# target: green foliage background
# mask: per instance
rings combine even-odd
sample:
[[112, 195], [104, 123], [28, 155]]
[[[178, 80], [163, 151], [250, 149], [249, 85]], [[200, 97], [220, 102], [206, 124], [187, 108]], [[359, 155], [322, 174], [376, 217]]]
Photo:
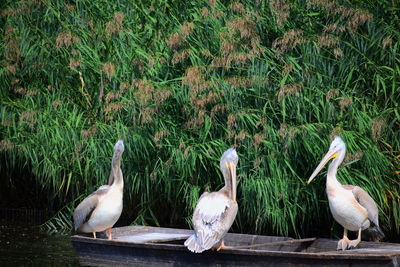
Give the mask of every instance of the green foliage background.
[[0, 96], [0, 143], [1, 173], [24, 167], [30, 169], [37, 184], [45, 190], [57, 207], [65, 206], [49, 223], [49, 227], [68, 226], [70, 215], [78, 201], [107, 181], [114, 142], [121, 137], [126, 145], [122, 166], [125, 178], [124, 215], [135, 224], [189, 227], [192, 212], [200, 194], [205, 190], [218, 190], [224, 182], [218, 168], [219, 157], [227, 147], [236, 146], [240, 157], [238, 193], [239, 212], [232, 231], [295, 236], [339, 236], [342, 232], [330, 214], [325, 193], [325, 173], [320, 174], [315, 183], [307, 186], [305, 182], [327, 149], [334, 135], [341, 135], [347, 144], [348, 154], [338, 173], [340, 182], [359, 185], [369, 192], [379, 205], [381, 225], [388, 237], [398, 238], [400, 231], [400, 163], [399, 8], [395, 1], [329, 1], [325, 0], [217, 1], [108, 1], [104, 0], [80, 1], [40, 0], [3, 2], [0, 20]]

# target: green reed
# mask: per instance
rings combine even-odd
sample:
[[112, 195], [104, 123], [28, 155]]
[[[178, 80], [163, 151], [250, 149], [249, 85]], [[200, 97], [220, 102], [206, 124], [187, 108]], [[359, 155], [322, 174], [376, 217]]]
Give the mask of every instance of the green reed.
[[327, 149], [333, 135], [341, 135], [347, 144], [348, 154], [338, 173], [340, 182], [359, 185], [371, 194], [380, 208], [381, 224], [389, 237], [400, 234], [399, 139], [399, 42], [398, 19], [393, 1], [370, 1], [363, 3], [320, 1], [247, 1], [223, 3], [218, 1], [162, 2], [135, 1], [70, 1], [38, 1], [8, 1], [1, 14], [0, 71], [0, 151], [3, 161], [0, 170], [6, 172], [24, 165], [32, 166], [33, 178], [54, 198], [63, 204], [51, 208], [61, 210], [47, 224], [47, 228], [70, 227], [70, 215], [77, 202], [101, 185], [107, 182], [113, 145], [118, 138], [123, 138], [126, 145], [122, 166], [125, 180], [124, 199], [124, 215], [136, 224], [189, 227], [192, 211], [202, 192], [220, 189], [223, 183], [218, 162], [223, 150], [236, 145], [240, 158], [238, 168], [238, 192], [239, 212], [232, 231], [295, 236], [327, 236], [339, 234], [328, 207], [325, 192], [325, 172], [318, 176], [315, 183], [307, 186], [305, 182]]

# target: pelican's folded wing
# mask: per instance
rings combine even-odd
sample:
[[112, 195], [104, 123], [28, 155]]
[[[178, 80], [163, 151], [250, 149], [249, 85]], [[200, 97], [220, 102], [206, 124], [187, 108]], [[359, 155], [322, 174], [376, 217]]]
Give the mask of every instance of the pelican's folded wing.
[[358, 203], [366, 209], [368, 213], [368, 219], [374, 223], [374, 224], [379, 226], [378, 215], [378, 209], [376, 204], [374, 201], [367, 192], [360, 187], [359, 186], [347, 185], [342, 186], [346, 189], [351, 190], [354, 196]]
[[107, 193], [109, 189], [109, 185], [104, 185], [98, 188], [98, 190], [94, 192], [83, 200], [76, 208], [73, 214], [74, 227], [76, 231], [79, 227], [87, 221], [88, 221], [92, 213], [95, 209], [99, 201], [99, 197]]
[[204, 194], [200, 199], [197, 205], [194, 213], [193, 220], [194, 227], [199, 245], [205, 249], [205, 250], [209, 249], [223, 238], [224, 234], [228, 231], [231, 225], [228, 226], [224, 221], [226, 217], [226, 213], [232, 204], [230, 199], [224, 195], [217, 192], [212, 193]]

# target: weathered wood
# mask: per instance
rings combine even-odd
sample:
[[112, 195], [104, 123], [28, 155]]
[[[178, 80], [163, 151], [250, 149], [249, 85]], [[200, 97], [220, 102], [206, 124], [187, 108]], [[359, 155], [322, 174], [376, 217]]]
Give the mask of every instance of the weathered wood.
[[151, 243], [162, 242], [167, 242], [181, 240], [185, 240], [191, 235], [189, 234], [167, 233], [143, 233], [145, 234], [140, 234], [128, 236], [120, 236], [114, 239], [116, 240], [129, 242], [136, 243], [146, 243], [153, 242]]
[[224, 249], [243, 249], [254, 248], [271, 246], [275, 246], [288, 245], [296, 243], [300, 243], [311, 242], [316, 240], [316, 238], [307, 238], [305, 239], [294, 239], [285, 241], [275, 242], [266, 243], [260, 244], [247, 245], [241, 246], [233, 246], [227, 247]]
[[[359, 248], [346, 251], [336, 251], [337, 240], [322, 239], [318, 238], [314, 240], [306, 239], [301, 240], [283, 237], [236, 234], [228, 233], [225, 238], [225, 244], [231, 246], [238, 246], [231, 249], [217, 252], [212, 250], [197, 254], [189, 252], [183, 244], [185, 237], [192, 234], [192, 230], [151, 227], [145, 226], [132, 226], [113, 229], [114, 241], [100, 238], [95, 239], [79, 235], [72, 236], [71, 241], [77, 252], [81, 264], [100, 266], [104, 265], [123, 266], [129, 265], [142, 266], [294, 266], [366, 266], [399, 266], [400, 258], [400, 244], [361, 242]], [[137, 241], [142, 238], [145, 242], [129, 242], [130, 238]], [[250, 248], [243, 248], [243, 246], [253, 246]], [[266, 247], [264, 243], [269, 243]]]

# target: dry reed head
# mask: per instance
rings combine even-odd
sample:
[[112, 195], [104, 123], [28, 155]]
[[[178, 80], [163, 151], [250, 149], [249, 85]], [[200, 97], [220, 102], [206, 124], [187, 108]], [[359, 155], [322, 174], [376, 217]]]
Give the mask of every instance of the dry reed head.
[[216, 8], [213, 12], [213, 17], [217, 19], [222, 18], [226, 15], [225, 14], [222, 10], [218, 10]]
[[158, 105], [160, 105], [162, 103], [171, 96], [172, 92], [168, 89], [165, 89], [159, 88], [153, 92], [153, 94], [154, 102]]
[[115, 22], [116, 22], [120, 24], [122, 24], [123, 20], [124, 20], [124, 16], [123, 12], [118, 12], [114, 13], [114, 17], [113, 15]]
[[207, 58], [213, 58], [213, 56], [209, 50], [207, 49], [203, 49], [200, 51], [203, 56]]
[[121, 92], [123, 92], [128, 88], [132, 86], [128, 83], [128, 82], [124, 82], [120, 84], [119, 88]]
[[272, 12], [273, 13], [275, 13], [277, 17], [277, 21], [276, 19], [278, 25], [281, 26], [286, 23], [290, 15], [290, 6], [286, 1], [282, 0], [271, 0], [269, 5]]
[[341, 33], [345, 31], [345, 27], [341, 25], [339, 25], [336, 23], [332, 24], [331, 24], [324, 26], [323, 32], [326, 33], [332, 33], [336, 32], [337, 33]]
[[372, 20], [372, 16], [368, 11], [364, 10], [356, 9], [352, 9], [352, 11], [349, 19], [347, 23], [348, 28], [352, 30], [355, 30], [360, 26], [366, 23], [367, 22]]
[[237, 115], [233, 113], [232, 113], [228, 115], [227, 122], [227, 126], [228, 128], [232, 128], [236, 125]]
[[75, 44], [80, 42], [80, 38], [74, 35], [70, 32], [62, 32], [57, 36], [56, 41], [56, 47], [59, 48], [65, 47], [68, 48], [71, 44]]
[[85, 130], [83, 130], [82, 129], [81, 134], [85, 140], [86, 139], [87, 139], [95, 135], [96, 134], [98, 129], [97, 129], [96, 125], [92, 125], [91, 127]]
[[235, 143], [237, 143], [243, 141], [246, 137], [247, 135], [248, 137], [248, 132], [244, 130], [241, 130], [238, 135], [235, 136]]
[[334, 36], [329, 34], [324, 34], [320, 36], [319, 35], [318, 42], [318, 47], [322, 48], [323, 47], [333, 47], [338, 45], [339, 41], [338, 39], [334, 38]]
[[229, 77], [224, 80], [233, 87], [238, 88], [247, 88], [251, 86], [253, 81], [252, 78], [248, 77], [241, 77], [236, 76], [232, 77]]
[[196, 95], [202, 92], [210, 86], [209, 82], [205, 80], [203, 73], [202, 75], [202, 70], [201, 68], [197, 66], [193, 66], [186, 69], [185, 75], [182, 80], [182, 85], [187, 84], [188, 84], [190, 88], [190, 92], [192, 95]]
[[285, 123], [282, 123], [280, 126], [279, 130], [277, 132], [279, 136], [283, 139], [287, 138], [291, 139], [292, 138], [296, 135], [296, 129], [293, 127], [292, 127]]
[[284, 53], [292, 49], [297, 46], [297, 45], [305, 42], [306, 41], [303, 37], [303, 31], [301, 30], [289, 30], [289, 31], [285, 33], [283, 37], [277, 39], [272, 43], [272, 47], [277, 50], [278, 53]]
[[204, 7], [203, 7], [201, 11], [201, 14], [203, 18], [207, 18], [210, 14], [210, 10], [208, 8]]
[[233, 10], [233, 11], [243, 15], [244, 14], [246, 13], [246, 10], [243, 4], [237, 1], [233, 2], [230, 6], [231, 10]]
[[20, 124], [25, 123], [26, 123], [30, 126], [33, 126], [35, 124], [36, 120], [37, 111], [31, 110], [27, 111], [25, 111], [20, 114], [19, 122]]
[[278, 101], [281, 101], [285, 96], [292, 95], [298, 96], [302, 88], [302, 85], [299, 83], [291, 83], [293, 84], [284, 85], [283, 84], [277, 94], [278, 97]]
[[70, 12], [75, 11], [75, 6], [73, 5], [67, 5], [69, 4], [65, 5], [65, 7], [64, 7], [67, 12]]
[[171, 62], [174, 65], [183, 62], [187, 59], [190, 53], [190, 51], [189, 49], [185, 49], [185, 50], [175, 52], [173, 55]]
[[341, 99], [339, 103], [341, 111], [345, 111], [352, 103], [353, 102], [351, 98], [345, 98]]
[[245, 17], [240, 17], [231, 20], [227, 22], [227, 26], [230, 31], [234, 32], [238, 32], [241, 38], [247, 39], [255, 36], [255, 23], [251, 20]]
[[254, 135], [253, 138], [253, 144], [256, 149], [257, 149], [262, 142], [265, 138], [265, 134], [263, 133], [258, 133]]
[[284, 65], [284, 66], [281, 73], [282, 73], [283, 76], [291, 72], [292, 72], [293, 68], [293, 65], [291, 64], [288, 64]]
[[14, 148], [14, 144], [9, 140], [8, 139], [4, 139], [0, 141], [0, 151], [8, 151], [13, 149]]
[[339, 90], [333, 89], [331, 89], [327, 92], [326, 97], [326, 101], [328, 102], [333, 98], [337, 97], [339, 94]]
[[21, 55], [19, 47], [20, 43], [17, 39], [10, 39], [5, 43], [4, 48], [4, 58], [9, 62], [16, 62], [20, 61], [20, 55]]
[[153, 140], [156, 145], [156, 146], [160, 148], [162, 146], [159, 143], [159, 141], [163, 139], [164, 137], [168, 135], [168, 131], [166, 130], [160, 130], [162, 131], [157, 131], [154, 136], [153, 139]]
[[81, 63], [81, 61], [77, 59], [70, 59], [70, 63], [69, 66], [71, 70], [76, 70], [76, 68], [80, 67]]
[[17, 71], [17, 65], [13, 64], [15, 65], [7, 65], [6, 67], [6, 71], [7, 73], [11, 73], [11, 74], [15, 75]]
[[124, 27], [123, 26], [124, 14], [121, 12], [115, 12], [113, 16], [113, 20], [106, 23], [105, 30], [108, 36], [110, 36], [114, 34], [118, 34], [123, 31]]
[[110, 115], [114, 114], [118, 112], [123, 108], [123, 104], [121, 103], [116, 103], [112, 102], [114, 103], [110, 103], [105, 106], [104, 111], [104, 112], [109, 113], [110, 113]]
[[111, 78], [115, 73], [115, 67], [111, 62], [107, 62], [102, 65], [102, 72], [109, 78]]
[[140, 112], [141, 122], [143, 124], [147, 124], [154, 120], [153, 119], [157, 110], [155, 109], [157, 108], [149, 107], [145, 107], [147, 108], [142, 108]]
[[361, 152], [354, 153], [356, 154], [347, 153], [343, 162], [344, 163], [346, 163], [359, 160], [364, 156], [365, 152], [359, 151]]
[[27, 90], [26, 92], [26, 96], [29, 97], [34, 96], [39, 94], [39, 91], [37, 90]]
[[56, 108], [62, 104], [62, 101], [58, 99], [57, 99], [53, 101], [52, 104], [53, 109], [58, 109]]
[[[310, 0], [307, 4], [308, 8], [316, 6], [324, 10], [331, 16], [340, 16], [341, 20], [345, 23], [347, 28], [352, 31], [354, 31], [359, 27], [367, 22], [372, 20], [372, 15], [368, 11], [364, 10], [345, 7], [339, 5], [336, 1], [324, 0]], [[345, 30], [342, 28], [337, 28], [343, 26], [329, 26], [333, 29], [342, 32]]]
[[118, 100], [120, 97], [121, 93], [119, 92], [110, 92], [106, 94], [105, 99], [105, 103], [108, 104], [112, 101], [110, 100]]
[[335, 48], [333, 51], [334, 56], [337, 58], [342, 57], [343, 55], [343, 51], [339, 48]]
[[390, 37], [385, 37], [382, 41], [382, 45], [384, 49], [387, 47], [391, 47], [394, 42], [393, 39], [389, 38]]
[[371, 136], [372, 138], [375, 142], [379, 140], [381, 136], [382, 130], [385, 125], [385, 120], [380, 118], [371, 121]]
[[258, 157], [254, 160], [253, 167], [254, 169], [258, 169], [260, 166], [262, 162], [262, 159]]
[[212, 7], [214, 7], [216, 4], [216, 0], [208, 0], [208, 4]]
[[110, 36], [114, 34], [117, 34], [121, 32], [123, 28], [122, 29], [122, 25], [117, 23], [113, 21], [109, 21], [111, 22], [107, 22], [106, 25], [105, 29], [106, 33]]
[[16, 87], [15, 89], [14, 87], [14, 92], [15, 92], [21, 95], [26, 95], [26, 91], [27, 92], [23, 87]]
[[210, 116], [211, 120], [213, 119], [216, 113], [227, 110], [227, 106], [222, 104], [218, 104], [216, 105], [211, 109]]
[[178, 47], [183, 39], [184, 39], [183, 36], [178, 33], [173, 33], [166, 41], [167, 45], [172, 49], [174, 49], [178, 48]]
[[333, 129], [332, 130], [329, 136], [330, 136], [330, 142], [332, 142], [336, 136], [341, 136], [343, 132], [343, 128], [342, 128], [339, 126], [338, 126]]
[[179, 33], [184, 37], [182, 38], [185, 38], [194, 32], [193, 31], [193, 30], [195, 26], [193, 22], [184, 22], [180, 27]]
[[203, 124], [204, 126], [205, 117], [204, 119], [205, 113], [205, 111], [203, 110], [199, 110], [201, 111], [198, 111], [196, 116], [188, 121], [185, 125], [185, 128], [190, 128], [199, 129]]
[[71, 51], [71, 55], [74, 56], [76, 56], [80, 54], [80, 51], [76, 49], [72, 49]]
[[146, 80], [136, 80], [133, 84], [134, 87], [138, 89], [137, 90], [134, 94], [135, 99], [143, 106], [147, 104], [152, 98], [153, 100], [154, 87], [152, 83], [150, 81]]

